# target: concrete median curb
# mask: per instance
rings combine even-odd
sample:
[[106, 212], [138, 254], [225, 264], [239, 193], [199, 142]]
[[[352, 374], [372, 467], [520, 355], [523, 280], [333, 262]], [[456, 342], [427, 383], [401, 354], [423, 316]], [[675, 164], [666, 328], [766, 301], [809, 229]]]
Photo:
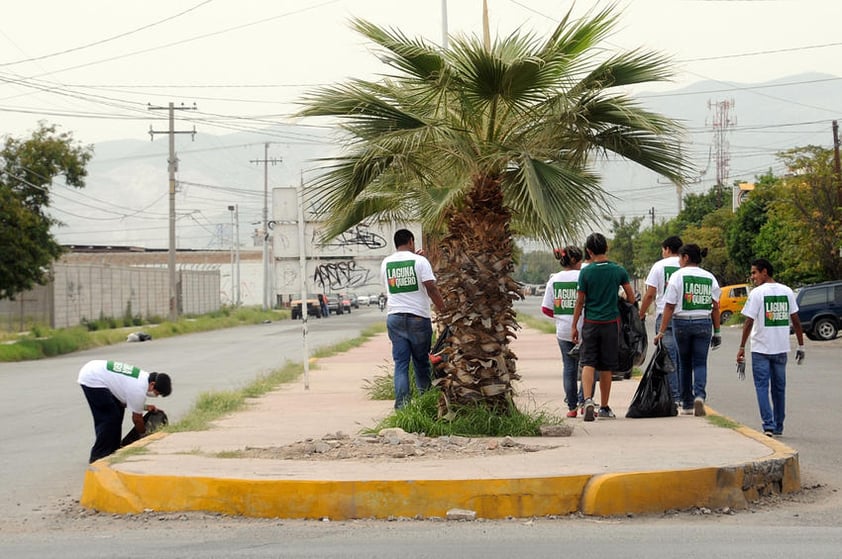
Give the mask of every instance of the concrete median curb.
[[[86, 472], [81, 505], [101, 511], [122, 514], [134, 514], [144, 512], [204, 511], [243, 516], [342, 520], [360, 518], [419, 517], [444, 517], [453, 508], [474, 510], [479, 518], [529, 517], [578, 513], [596, 516], [659, 513], [696, 507], [743, 509], [760, 496], [772, 492], [792, 492], [800, 489], [800, 476], [797, 452], [780, 442], [741, 426], [737, 431], [769, 447], [773, 454], [760, 460], [729, 466], [673, 470], [500, 479], [443, 479], [383, 481], [271, 480], [133, 474], [114, 469], [107, 458], [92, 464]], [[157, 434], [134, 444], [143, 445], [167, 435]]]

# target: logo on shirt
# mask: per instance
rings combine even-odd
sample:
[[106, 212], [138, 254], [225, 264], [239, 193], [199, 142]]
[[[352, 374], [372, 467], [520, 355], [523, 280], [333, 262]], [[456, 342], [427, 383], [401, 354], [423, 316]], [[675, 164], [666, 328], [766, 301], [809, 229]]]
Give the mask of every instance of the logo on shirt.
[[768, 327], [778, 327], [783, 326], [788, 327], [790, 318], [789, 305], [789, 301], [787, 295], [766, 295], [763, 300], [764, 304], [764, 325]]
[[703, 310], [708, 311], [712, 310], [712, 279], [708, 278], [687, 275], [683, 277], [683, 299], [682, 310]]
[[131, 365], [120, 362], [110, 361], [106, 361], [106, 369], [111, 372], [124, 375], [130, 377], [135, 378], [139, 378], [140, 369]]
[[674, 272], [680, 268], [677, 266], [664, 266], [663, 270], [664, 272], [664, 293], [666, 290], [667, 285], [670, 279]]
[[419, 286], [416, 274], [414, 260], [406, 260], [408, 261], [387, 262], [386, 269], [386, 276], [389, 292], [393, 294], [419, 291]]
[[554, 282], [552, 287], [553, 293], [554, 315], [573, 315], [577, 296], [577, 282]]

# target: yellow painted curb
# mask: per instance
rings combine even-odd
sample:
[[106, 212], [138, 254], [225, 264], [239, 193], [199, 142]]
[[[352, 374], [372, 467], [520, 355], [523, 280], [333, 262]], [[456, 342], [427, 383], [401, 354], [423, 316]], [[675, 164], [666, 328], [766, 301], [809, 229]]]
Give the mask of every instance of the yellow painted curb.
[[83, 505], [94, 509], [125, 514], [146, 511], [206, 511], [255, 517], [308, 518], [328, 517], [334, 519], [405, 517], [443, 517], [450, 508], [472, 509], [481, 518], [524, 517], [569, 514], [579, 510], [580, 497], [590, 476], [540, 478], [465, 480], [347, 481], [255, 480], [139, 475], [115, 471], [103, 464], [87, 472], [83, 494]]

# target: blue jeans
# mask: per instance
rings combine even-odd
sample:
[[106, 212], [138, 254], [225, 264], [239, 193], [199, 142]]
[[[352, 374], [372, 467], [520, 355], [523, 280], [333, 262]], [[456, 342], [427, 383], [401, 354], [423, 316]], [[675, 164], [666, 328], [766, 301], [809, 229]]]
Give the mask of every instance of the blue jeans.
[[764, 354], [752, 352], [751, 357], [752, 371], [762, 423], [763, 431], [770, 431], [776, 434], [782, 434], [785, 415], [785, 399], [787, 354]]
[[[672, 325], [672, 320], [666, 330], [661, 342], [668, 354], [674, 365], [674, 371], [668, 375], [667, 379], [670, 389], [672, 400], [676, 402], [680, 401], [680, 389], [678, 371], [678, 353]], [[662, 314], [657, 314], [655, 321], [655, 333], [659, 332], [663, 316]]]
[[712, 321], [709, 317], [700, 319], [683, 319], [673, 317], [672, 322], [679, 359], [679, 374], [680, 398], [683, 409], [689, 409], [693, 407], [694, 398], [699, 397], [706, 400], [707, 359], [712, 333]]
[[392, 354], [394, 366], [395, 410], [404, 407], [410, 396], [409, 373], [409, 363], [411, 358], [414, 367], [415, 375], [415, 386], [419, 393], [423, 393], [431, 387], [431, 365], [429, 359], [432, 336], [432, 326], [431, 319], [405, 313], [387, 315], [387, 331], [392, 344]]
[[565, 401], [569, 410], [573, 410], [577, 408], [578, 400], [577, 387], [578, 359], [567, 355], [574, 346], [573, 342], [556, 338], [561, 352], [563, 367], [563, 386], [565, 394]]

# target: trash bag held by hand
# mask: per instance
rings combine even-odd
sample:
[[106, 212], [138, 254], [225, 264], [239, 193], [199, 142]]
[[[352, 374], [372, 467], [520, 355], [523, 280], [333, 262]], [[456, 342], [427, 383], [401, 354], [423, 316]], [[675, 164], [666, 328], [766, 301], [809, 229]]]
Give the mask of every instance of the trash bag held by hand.
[[[143, 418], [146, 429], [146, 433], [150, 434], [156, 431], [162, 427], [168, 425], [168, 418], [166, 414], [163, 410], [158, 409], [155, 411], [150, 411], [145, 414]], [[137, 428], [133, 427], [126, 435], [121, 442], [121, 447], [126, 446], [138, 440], [141, 438], [137, 432]]]
[[659, 343], [641, 379], [627, 411], [626, 418], [668, 417], [677, 415], [678, 411], [672, 399], [667, 377], [674, 369], [674, 365], [663, 345]]
[[633, 367], [641, 365], [645, 362], [648, 346], [647, 334], [644, 322], [640, 318], [637, 303], [630, 303], [618, 297], [618, 306], [620, 313], [621, 328], [620, 335], [618, 360], [619, 364], [618, 371], [631, 371]]

